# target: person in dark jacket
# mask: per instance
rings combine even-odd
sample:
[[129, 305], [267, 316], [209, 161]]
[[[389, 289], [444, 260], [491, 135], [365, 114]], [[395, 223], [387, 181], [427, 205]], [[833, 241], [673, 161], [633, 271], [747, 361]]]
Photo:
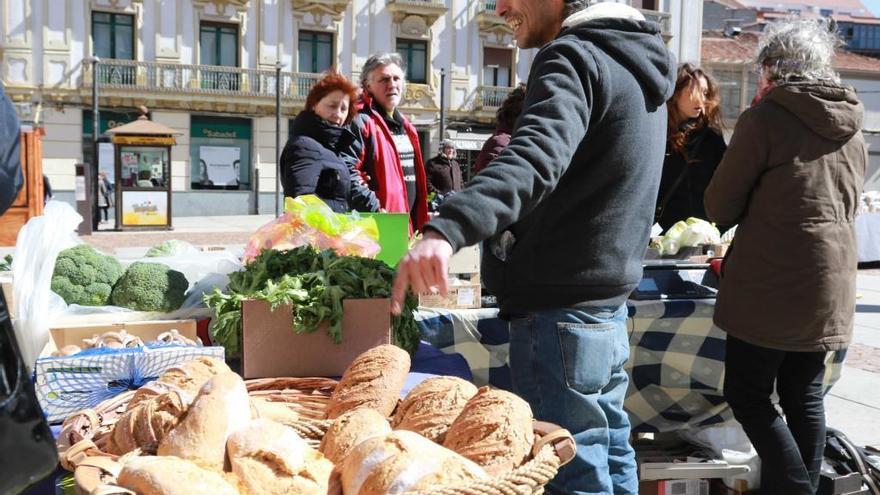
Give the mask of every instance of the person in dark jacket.
[[458, 192], [462, 186], [462, 176], [460, 166], [458, 162], [455, 158], [456, 149], [454, 143], [450, 140], [444, 140], [441, 145], [439, 154], [427, 162], [426, 169], [427, 189], [429, 193], [442, 194], [444, 195], [452, 191]]
[[686, 63], [679, 66], [674, 95], [668, 102], [667, 146], [658, 196], [655, 219], [664, 231], [679, 221], [692, 217], [707, 219], [703, 203], [704, 193], [726, 149], [721, 129], [722, 121], [720, 106], [720, 96], [717, 84], [712, 77], [693, 65]]
[[[58, 459], [54, 439], [36, 397], [36, 393], [18, 343], [3, 291], [0, 291], [0, 451], [7, 453], [0, 465], [0, 493], [20, 493], [51, 473], [55, 467]], [[0, 215], [7, 211], [17, 196], [23, 184], [23, 177], [20, 156], [20, 125], [13, 103], [5, 96], [4, 87], [0, 83]]]
[[[740, 116], [725, 155], [705, 193], [705, 207], [710, 219], [722, 224], [738, 224], [736, 236], [724, 262], [714, 317], [715, 324], [727, 332], [724, 396], [761, 458], [761, 494], [811, 495], [817, 492], [825, 442], [825, 418], [822, 387], [827, 352], [846, 349], [851, 339], [856, 298], [857, 249], [854, 223], [866, 169], [867, 149], [861, 130], [865, 110], [853, 89], [842, 85], [831, 64], [839, 38], [823, 20], [799, 20], [769, 23], [758, 44], [759, 102]], [[775, 389], [785, 420], [779, 415], [770, 397]]]
[[396, 53], [377, 53], [366, 60], [361, 75], [362, 94], [357, 113], [351, 127], [356, 139], [347, 153], [349, 162], [352, 167], [351, 184], [354, 207], [360, 211], [371, 211], [382, 210], [395, 213], [408, 213], [410, 217], [410, 232], [421, 230], [428, 218], [427, 183], [420, 142], [416, 128], [397, 108], [401, 102], [405, 91], [405, 74], [401, 56]]
[[472, 177], [481, 171], [507, 147], [516, 121], [521, 112], [525, 95], [525, 84], [519, 84], [504, 100], [496, 113], [496, 128], [493, 134], [483, 145], [476, 159], [472, 173]]
[[481, 275], [488, 290], [497, 297], [501, 316], [510, 320], [509, 360], [514, 391], [529, 401], [536, 418], [563, 426], [576, 437], [577, 454], [548, 485], [548, 493], [638, 493], [635, 453], [629, 444], [630, 422], [622, 406], [628, 382], [624, 366], [629, 354], [626, 299], [641, 279], [643, 256], [651, 229], [666, 140], [666, 102], [674, 90], [676, 63], [660, 35], [660, 27], [629, 5], [607, 2], [586, 7], [582, 0], [499, 0], [495, 11], [512, 26], [519, 48], [539, 47], [531, 68], [523, 110], [508, 147], [461, 191], [447, 199], [425, 229], [424, 236], [399, 263], [392, 293], [392, 311], [399, 312], [407, 286], [417, 293], [446, 290], [448, 260], [457, 249], [488, 239], [482, 253]]
[[353, 102], [357, 99], [358, 87], [339, 72], [332, 71], [314, 85], [306, 99], [305, 109], [294, 120], [290, 139], [282, 152], [280, 166], [281, 180], [285, 196], [292, 197], [314, 193], [336, 212], [350, 212], [349, 202], [350, 186], [349, 167], [340, 154], [351, 146], [354, 137], [348, 126], [356, 111]]

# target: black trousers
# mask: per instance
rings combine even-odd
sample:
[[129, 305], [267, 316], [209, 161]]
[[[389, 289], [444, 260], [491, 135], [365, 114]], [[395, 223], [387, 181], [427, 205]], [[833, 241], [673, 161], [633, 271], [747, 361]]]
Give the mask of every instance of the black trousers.
[[[822, 388], [826, 352], [794, 352], [782, 351], [749, 344], [728, 334], [726, 348], [724, 394], [734, 413], [761, 458], [761, 493], [768, 495], [812, 495], [816, 493], [825, 441], [825, 415]], [[779, 405], [786, 418], [781, 417], [771, 400], [775, 382]]]

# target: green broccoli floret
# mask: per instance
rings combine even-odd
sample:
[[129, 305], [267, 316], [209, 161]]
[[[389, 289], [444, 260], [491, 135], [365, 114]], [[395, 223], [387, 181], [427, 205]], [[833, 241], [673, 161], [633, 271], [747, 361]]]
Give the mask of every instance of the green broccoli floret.
[[185, 298], [185, 294], [189, 284], [183, 273], [177, 271], [162, 263], [135, 262], [127, 268], [112, 290], [111, 299], [114, 305], [141, 311], [156, 311], [169, 312], [180, 308]]
[[190, 252], [199, 251], [192, 244], [176, 239], [168, 239], [157, 245], [150, 248], [143, 257], [160, 257], [173, 256]]
[[51, 289], [62, 297], [69, 304], [75, 304], [91, 306], [101, 306], [109, 303], [112, 288], [123, 273], [122, 266], [114, 257], [102, 254], [87, 244], [83, 244], [61, 251], [58, 255], [54, 269], [51, 284]]

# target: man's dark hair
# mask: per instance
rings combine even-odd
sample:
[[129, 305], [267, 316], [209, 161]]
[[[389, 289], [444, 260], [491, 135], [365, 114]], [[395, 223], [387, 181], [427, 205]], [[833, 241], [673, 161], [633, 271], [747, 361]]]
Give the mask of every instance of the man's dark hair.
[[565, 0], [564, 2], [565, 4], [563, 14], [563, 18], [565, 18], [577, 11], [585, 9], [589, 5], [589, 0]]
[[526, 89], [525, 84], [520, 83], [505, 99], [497, 111], [496, 116], [496, 126], [501, 129], [512, 131], [514, 125], [522, 110]]

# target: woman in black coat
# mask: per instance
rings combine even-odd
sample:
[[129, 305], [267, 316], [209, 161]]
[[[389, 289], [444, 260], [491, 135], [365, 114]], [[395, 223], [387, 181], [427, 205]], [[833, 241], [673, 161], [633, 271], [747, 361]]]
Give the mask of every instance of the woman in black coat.
[[350, 212], [348, 201], [350, 189], [349, 168], [339, 155], [340, 151], [350, 147], [354, 137], [348, 126], [357, 110], [351, 103], [357, 100], [358, 87], [344, 76], [335, 72], [330, 72], [311, 89], [306, 101], [305, 109], [297, 116], [292, 125], [291, 137], [286, 144], [281, 156], [280, 165], [281, 181], [285, 196], [292, 197], [314, 193], [336, 212]]
[[667, 103], [668, 111], [668, 133], [666, 154], [657, 201], [657, 209], [655, 219], [665, 231], [677, 222], [692, 217], [707, 219], [703, 198], [706, 189], [726, 150], [726, 146], [721, 131], [720, 97], [717, 84], [710, 76], [697, 67], [686, 63], [679, 67], [674, 94]]

